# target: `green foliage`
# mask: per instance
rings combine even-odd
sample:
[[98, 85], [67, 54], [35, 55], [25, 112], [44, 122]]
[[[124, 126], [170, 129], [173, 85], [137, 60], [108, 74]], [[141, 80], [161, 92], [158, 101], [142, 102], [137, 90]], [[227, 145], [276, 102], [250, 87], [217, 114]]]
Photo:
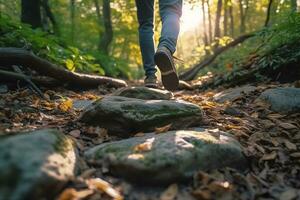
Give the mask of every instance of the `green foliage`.
[[100, 66], [96, 61], [97, 61], [95, 57], [82, 51], [75, 47], [69, 46], [55, 36], [47, 33], [40, 30], [33, 30], [28, 26], [15, 21], [6, 16], [1, 16], [0, 21], [0, 45], [3, 47], [14, 47], [27, 48], [31, 49], [34, 53], [41, 57], [49, 60], [57, 65], [62, 66], [71, 71], [90, 72], [96, 72], [100, 75], [105, 75], [104, 67]]
[[[276, 20], [272, 26], [263, 28], [257, 32], [255, 37], [250, 39], [242, 44], [236, 47], [231, 49], [219, 56], [210, 68], [204, 69], [201, 73], [202, 75], [207, 73], [209, 71], [215, 74], [222, 74], [233, 71], [238, 70], [249, 62], [251, 62], [251, 57], [260, 57], [259, 64], [262, 68], [271, 66], [275, 69], [280, 66], [300, 59], [299, 57], [300, 51], [299, 47], [300, 45], [300, 13], [294, 13], [286, 12], [277, 16]], [[284, 44], [290, 48], [283, 51], [278, 51], [277, 49], [281, 48]]]

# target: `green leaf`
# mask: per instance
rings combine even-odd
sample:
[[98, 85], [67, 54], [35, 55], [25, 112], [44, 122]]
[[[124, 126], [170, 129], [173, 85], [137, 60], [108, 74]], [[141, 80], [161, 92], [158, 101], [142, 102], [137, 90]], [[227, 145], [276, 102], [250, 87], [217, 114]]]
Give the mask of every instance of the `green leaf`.
[[71, 59], [67, 59], [65, 62], [67, 69], [71, 71], [75, 71], [75, 68], [74, 63]]

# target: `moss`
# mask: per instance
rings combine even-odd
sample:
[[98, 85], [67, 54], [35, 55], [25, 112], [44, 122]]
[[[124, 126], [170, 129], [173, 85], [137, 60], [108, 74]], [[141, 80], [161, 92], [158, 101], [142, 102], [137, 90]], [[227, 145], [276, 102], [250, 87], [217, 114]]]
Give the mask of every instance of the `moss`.
[[56, 141], [54, 145], [54, 147], [55, 151], [62, 155], [64, 157], [66, 157], [66, 152], [72, 149], [74, 144], [73, 145], [73, 141], [67, 137], [61, 134], [56, 132], [52, 132], [56, 137]]

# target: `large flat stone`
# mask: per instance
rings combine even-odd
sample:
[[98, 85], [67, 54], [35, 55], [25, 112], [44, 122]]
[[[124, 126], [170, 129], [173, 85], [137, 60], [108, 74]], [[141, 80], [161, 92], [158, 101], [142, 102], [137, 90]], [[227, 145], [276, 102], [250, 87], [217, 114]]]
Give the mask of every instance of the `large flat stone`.
[[295, 113], [300, 112], [300, 88], [277, 88], [273, 89], [270, 89], [265, 91], [260, 95], [259, 99], [261, 99], [265, 101], [270, 104], [271, 108], [271, 110], [282, 113]]
[[130, 98], [134, 98], [148, 100], [170, 100], [173, 96], [174, 95], [170, 92], [166, 90], [162, 90], [158, 89], [143, 87], [129, 87], [121, 89], [120, 89], [113, 93], [112, 96], [121, 96]]
[[214, 100], [220, 103], [223, 103], [227, 101], [233, 101], [238, 98], [245, 94], [248, 94], [256, 90], [256, 87], [247, 85], [245, 86], [233, 88], [228, 89], [214, 95]]
[[50, 129], [23, 134], [19, 134], [15, 136], [10, 136], [2, 137], [0, 141], [0, 199], [6, 200], [41, 199], [52, 199], [57, 192], [61, 189], [69, 179], [73, 177], [76, 169], [76, 152], [74, 148], [72, 140], [55, 130], [48, 130]]
[[97, 126], [108, 129], [109, 134], [120, 134], [125, 136], [139, 132], [150, 132], [155, 130], [155, 128], [161, 127], [172, 123], [172, 129], [181, 129], [200, 124], [203, 116], [201, 108], [199, 106], [183, 101], [152, 100], [143, 100], [131, 98], [113, 96], [109, 96], [95, 102], [85, 109], [80, 119], [80, 121], [90, 125]]
[[207, 170], [218, 169], [226, 167], [230, 167], [242, 170], [247, 168], [247, 161], [243, 154], [239, 143], [227, 133], [210, 133], [209, 131], [200, 129], [196, 131], [172, 131], [160, 134], [148, 134], [143, 137], [137, 137], [119, 141], [99, 145], [85, 152], [85, 158], [98, 161], [104, 163], [114, 175], [120, 176], [130, 181], [154, 184], [168, 184], [173, 182], [186, 180], [192, 177], [197, 170]]

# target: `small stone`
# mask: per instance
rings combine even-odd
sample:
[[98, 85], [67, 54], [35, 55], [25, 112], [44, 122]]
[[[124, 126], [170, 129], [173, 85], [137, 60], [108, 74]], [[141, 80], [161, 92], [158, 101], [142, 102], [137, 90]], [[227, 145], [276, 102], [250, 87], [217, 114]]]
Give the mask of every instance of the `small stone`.
[[80, 119], [80, 121], [93, 126], [98, 126], [107, 129], [109, 134], [115, 134], [127, 136], [130, 135], [134, 135], [139, 132], [150, 132], [155, 130], [155, 128], [159, 128], [171, 124], [171, 130], [176, 129], [180, 129], [199, 125], [202, 121], [203, 114], [201, 109], [199, 106], [183, 101], [152, 100], [145, 100], [114, 96], [108, 96], [95, 102], [84, 110]]
[[296, 113], [300, 112], [300, 88], [292, 88], [286, 87], [288, 88], [279, 88], [271, 89], [267, 90], [260, 95], [259, 99], [260, 99], [266, 102], [270, 105], [270, 109], [276, 112], [288, 114]]
[[173, 94], [170, 92], [166, 90], [162, 90], [158, 89], [143, 87], [129, 87], [125, 88], [118, 90], [111, 95], [114, 96], [121, 96], [125, 97], [132, 98], [147, 100], [171, 100], [169, 99], [173, 98]]
[[123, 177], [129, 181], [153, 184], [168, 184], [192, 178], [194, 173], [199, 170], [209, 170], [218, 169], [226, 167], [230, 167], [241, 170], [246, 169], [248, 165], [247, 161], [242, 152], [241, 146], [234, 138], [227, 133], [219, 132], [216, 138], [216, 133], [212, 134], [207, 130], [199, 131], [183, 131], [172, 131], [161, 134], [149, 133], [142, 137], [136, 137], [120, 141], [102, 144], [86, 151], [85, 156], [88, 160], [99, 161], [103, 161], [108, 165], [108, 169], [115, 175]]
[[7, 93], [8, 92], [8, 88], [7, 85], [2, 85], [4, 84], [0, 85], [0, 93]]
[[48, 129], [22, 134], [22, 133], [12, 136], [8, 136], [1, 138], [0, 143], [0, 199], [52, 199], [64, 186], [71, 178], [75, 176], [77, 155], [72, 140], [55, 130]]
[[255, 91], [257, 88], [253, 86], [246, 85], [246, 86], [241, 87], [231, 88], [216, 94], [213, 98], [214, 98], [214, 100], [220, 103], [223, 103], [227, 101], [233, 101], [237, 99], [238, 98], [243, 96], [243, 94], [250, 94], [250, 93]]

